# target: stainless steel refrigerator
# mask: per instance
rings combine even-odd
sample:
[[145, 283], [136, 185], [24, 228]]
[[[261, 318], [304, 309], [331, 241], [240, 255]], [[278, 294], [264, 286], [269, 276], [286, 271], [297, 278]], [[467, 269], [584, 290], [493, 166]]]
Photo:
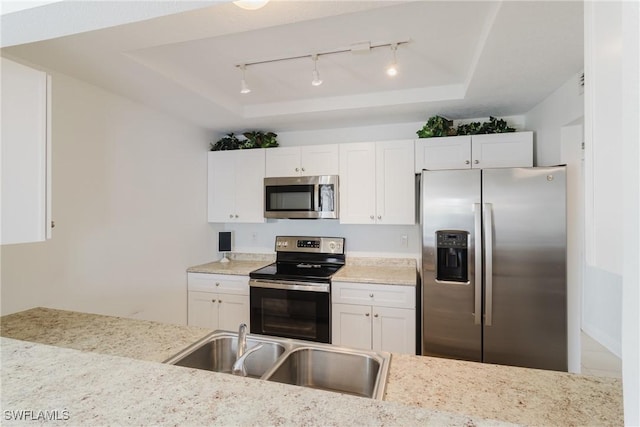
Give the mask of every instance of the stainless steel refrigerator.
[[564, 166], [554, 167], [423, 171], [421, 180], [422, 270], [422, 354], [466, 360], [562, 371], [567, 371], [566, 228], [566, 176]]

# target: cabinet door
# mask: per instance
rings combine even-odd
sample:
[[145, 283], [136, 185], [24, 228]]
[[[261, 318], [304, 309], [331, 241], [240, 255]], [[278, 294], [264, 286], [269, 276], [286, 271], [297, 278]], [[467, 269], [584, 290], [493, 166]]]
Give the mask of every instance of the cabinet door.
[[371, 350], [372, 347], [371, 322], [371, 306], [366, 306], [343, 304], [332, 304], [332, 344]]
[[48, 77], [44, 72], [30, 68], [1, 57], [1, 85], [2, 89], [1, 106], [1, 134], [0, 141], [1, 161], [0, 244], [21, 243], [43, 241], [51, 237], [51, 209], [50, 128], [49, 124], [50, 104]]
[[416, 141], [416, 150], [415, 171], [419, 173], [424, 169], [431, 170], [456, 169], [467, 169], [471, 167], [471, 136], [457, 136], [455, 137], [441, 137], [420, 139]]
[[322, 145], [306, 146], [300, 147], [301, 167], [301, 171], [302, 175], [307, 175], [311, 176], [318, 175], [339, 175], [339, 144], [328, 144], [326, 145]]
[[376, 182], [375, 163], [376, 151], [374, 143], [351, 143], [340, 145], [340, 223], [347, 224], [375, 224], [376, 206]]
[[188, 290], [193, 291], [219, 293], [231, 293], [241, 295], [249, 295], [249, 284], [248, 286], [249, 277], [240, 275], [227, 275], [204, 273], [192, 273], [187, 273], [188, 283]]
[[511, 133], [480, 135], [474, 135], [472, 138], [472, 168], [478, 168], [524, 167], [533, 167], [533, 137], [532, 132], [515, 132]]
[[202, 327], [212, 329], [218, 329], [218, 306], [217, 295], [209, 292], [204, 292], [188, 291], [188, 325]]
[[376, 147], [376, 222], [380, 224], [415, 224], [416, 215], [415, 208], [414, 146], [414, 140], [403, 140], [401, 141], [393, 141], [377, 142]]
[[373, 306], [373, 327], [372, 331], [373, 339], [373, 351], [386, 351], [400, 353], [415, 354], [416, 344], [416, 311], [411, 309], [403, 309]]
[[219, 316], [218, 328], [221, 329], [231, 331], [237, 331], [240, 324], [244, 323], [249, 326], [250, 311], [249, 306], [249, 295], [218, 294]]
[[274, 148], [266, 149], [266, 177], [277, 177], [298, 176], [302, 174], [300, 168], [301, 160], [300, 147], [278, 147]]
[[236, 153], [231, 151], [208, 152], [208, 222], [228, 222], [233, 220], [236, 213], [235, 200], [236, 177], [235, 166], [235, 157]]
[[264, 197], [263, 193], [265, 172], [265, 149], [252, 149], [236, 151], [235, 176], [235, 206], [234, 221], [246, 223], [261, 223], [265, 221], [264, 214]]

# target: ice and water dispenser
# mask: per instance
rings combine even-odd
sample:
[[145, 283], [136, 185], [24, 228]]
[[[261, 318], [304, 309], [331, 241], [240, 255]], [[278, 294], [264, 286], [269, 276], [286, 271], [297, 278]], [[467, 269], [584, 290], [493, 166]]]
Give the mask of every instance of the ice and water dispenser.
[[436, 252], [437, 250], [436, 280], [447, 282], [457, 282], [468, 283], [468, 232], [456, 230], [440, 230], [436, 232]]

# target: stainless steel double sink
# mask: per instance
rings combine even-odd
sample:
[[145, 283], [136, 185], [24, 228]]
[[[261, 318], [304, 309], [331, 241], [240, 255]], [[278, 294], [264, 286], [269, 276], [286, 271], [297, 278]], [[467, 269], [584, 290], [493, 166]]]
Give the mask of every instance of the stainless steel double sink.
[[[390, 353], [354, 349], [326, 344], [248, 334], [247, 339], [247, 350], [261, 344], [261, 348], [246, 357], [245, 364], [248, 377], [371, 398], [382, 400], [391, 357]], [[230, 373], [236, 358], [238, 334], [225, 331], [215, 331], [165, 361], [165, 363], [217, 372]]]

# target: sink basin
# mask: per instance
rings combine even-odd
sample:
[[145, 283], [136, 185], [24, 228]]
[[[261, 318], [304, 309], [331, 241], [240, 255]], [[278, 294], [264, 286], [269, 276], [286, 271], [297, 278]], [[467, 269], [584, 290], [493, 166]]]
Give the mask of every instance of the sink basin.
[[[215, 336], [186, 349], [166, 362], [174, 365], [225, 373], [231, 373], [232, 366], [236, 359], [237, 347], [237, 336], [222, 335], [224, 336]], [[266, 371], [272, 367], [276, 361], [285, 352], [285, 347], [276, 343], [247, 338], [247, 350], [259, 344], [264, 346], [246, 358], [245, 365], [248, 377], [260, 378]]]
[[334, 350], [310, 348], [301, 348], [291, 351], [266, 379], [272, 381], [366, 397], [375, 397], [378, 384], [378, 375], [381, 369], [381, 361], [371, 356], [349, 352]]
[[[389, 353], [360, 350], [326, 344], [259, 335], [249, 334], [247, 338], [247, 350], [261, 344], [261, 348], [248, 355], [245, 360], [247, 376], [265, 380], [377, 399], [383, 398], [391, 355]], [[230, 374], [236, 358], [238, 337], [236, 333], [225, 331], [215, 331], [168, 359], [164, 362], [180, 366]]]

